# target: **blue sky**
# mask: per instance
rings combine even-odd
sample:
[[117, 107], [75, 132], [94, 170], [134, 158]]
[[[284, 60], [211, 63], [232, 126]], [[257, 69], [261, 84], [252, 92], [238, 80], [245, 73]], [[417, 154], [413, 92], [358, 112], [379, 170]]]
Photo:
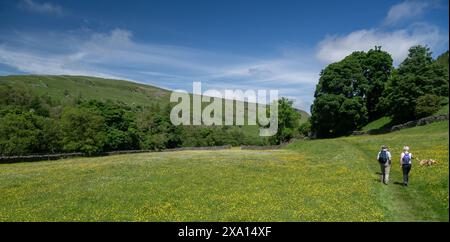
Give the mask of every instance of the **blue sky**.
[[405, 57], [410, 46], [418, 44], [428, 45], [436, 55], [448, 50], [448, 0], [429, 0], [319, 1], [258, 1], [254, 0], [228, 1], [199, 0], [183, 1], [114, 1], [106, 0], [90, 1], [22, 0], [16, 1], [2, 0], [0, 4], [0, 75], [28, 73], [86, 75], [125, 79], [146, 83], [166, 88], [191, 90], [193, 81], [202, 81], [205, 89], [278, 89], [281, 95], [293, 99], [297, 107], [308, 110], [313, 100], [313, 93], [321, 70], [329, 63], [337, 61], [356, 50], [367, 50], [376, 45], [381, 45], [393, 55], [395, 64], [399, 64]]

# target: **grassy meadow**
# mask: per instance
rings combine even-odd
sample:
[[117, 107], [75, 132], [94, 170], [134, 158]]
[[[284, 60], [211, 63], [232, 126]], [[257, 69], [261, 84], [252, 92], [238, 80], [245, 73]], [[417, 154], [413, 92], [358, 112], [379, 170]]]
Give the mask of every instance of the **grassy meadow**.
[[[86, 158], [80, 158], [29, 163], [0, 164], [0, 221], [448, 221], [449, 145], [448, 122], [441, 122], [382, 135], [350, 137], [296, 142], [280, 150], [256, 151], [235, 149], [216, 151], [186, 151], [136, 154]], [[410, 186], [406, 188], [398, 184], [401, 180], [401, 172], [397, 159], [403, 145], [410, 145], [412, 154], [421, 159], [435, 158], [440, 164], [430, 167], [421, 167], [415, 159], [411, 174]], [[381, 144], [389, 145], [395, 159], [391, 170], [391, 182], [387, 187], [379, 182], [379, 167], [375, 157]]]

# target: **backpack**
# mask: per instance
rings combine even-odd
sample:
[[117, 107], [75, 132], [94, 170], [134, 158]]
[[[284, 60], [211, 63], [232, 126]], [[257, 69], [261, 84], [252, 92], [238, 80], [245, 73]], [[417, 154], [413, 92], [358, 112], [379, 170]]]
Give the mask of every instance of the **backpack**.
[[378, 160], [380, 163], [385, 164], [388, 160], [387, 151], [385, 150], [384, 150], [380, 151], [380, 152]]
[[404, 153], [404, 155], [402, 159], [402, 164], [410, 164], [411, 158], [410, 154], [408, 153]]

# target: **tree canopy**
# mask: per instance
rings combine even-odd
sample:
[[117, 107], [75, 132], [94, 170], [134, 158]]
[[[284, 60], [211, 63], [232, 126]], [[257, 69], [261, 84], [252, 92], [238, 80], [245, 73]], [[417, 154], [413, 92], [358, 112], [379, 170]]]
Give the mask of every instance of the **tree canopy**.
[[320, 75], [320, 79], [315, 92], [315, 100], [311, 110], [312, 115], [311, 120], [312, 129], [318, 137], [331, 137], [348, 134], [350, 132], [361, 127], [369, 121], [379, 118], [382, 114], [377, 105], [392, 70], [392, 57], [386, 52], [377, 49], [366, 52], [355, 52], [345, 58], [341, 62], [332, 63], [323, 70]]
[[430, 115], [443, 104], [448, 103], [448, 69], [445, 64], [446, 59], [448, 67], [448, 53], [441, 56], [438, 61], [433, 60], [430, 49], [421, 45], [411, 47], [407, 58], [395, 70], [390, 54], [378, 48], [365, 52], [355, 52], [338, 62], [330, 64], [321, 72], [319, 82], [316, 87], [315, 100], [311, 108], [311, 129], [317, 137], [332, 137], [349, 134], [365, 125], [369, 122], [385, 116], [391, 116], [394, 124], [404, 122]]
[[300, 121], [301, 115], [298, 111], [293, 108], [293, 101], [283, 97], [278, 102], [278, 130], [276, 134], [271, 137], [271, 142], [275, 144], [280, 144], [286, 142], [290, 140], [299, 134]]
[[392, 116], [395, 123], [405, 122], [419, 118], [423, 116], [416, 112], [417, 100], [424, 95], [434, 95], [441, 98], [444, 103], [446, 97], [448, 101], [448, 72], [445, 67], [433, 60], [431, 52], [429, 48], [422, 46], [415, 46], [410, 48], [408, 56], [393, 73], [388, 83], [379, 108], [386, 110], [386, 115]]

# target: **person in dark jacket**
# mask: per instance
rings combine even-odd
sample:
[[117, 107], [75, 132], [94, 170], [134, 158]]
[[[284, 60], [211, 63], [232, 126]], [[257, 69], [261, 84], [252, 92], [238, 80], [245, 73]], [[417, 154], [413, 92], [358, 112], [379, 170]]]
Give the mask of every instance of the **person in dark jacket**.
[[391, 164], [391, 154], [389, 151], [387, 146], [385, 145], [384, 144], [381, 148], [381, 151], [378, 153], [377, 158], [378, 161], [380, 165], [381, 171], [381, 182], [387, 185], [389, 181], [389, 176]]

